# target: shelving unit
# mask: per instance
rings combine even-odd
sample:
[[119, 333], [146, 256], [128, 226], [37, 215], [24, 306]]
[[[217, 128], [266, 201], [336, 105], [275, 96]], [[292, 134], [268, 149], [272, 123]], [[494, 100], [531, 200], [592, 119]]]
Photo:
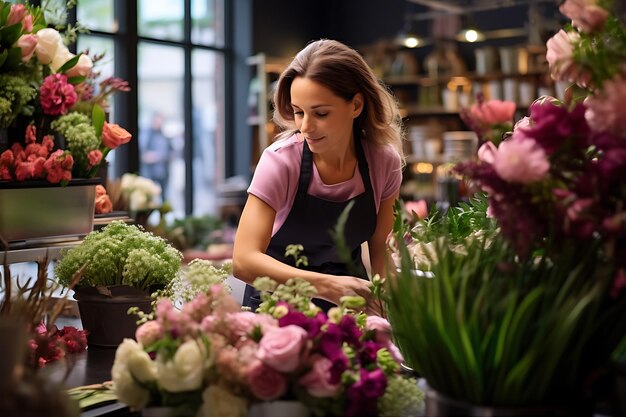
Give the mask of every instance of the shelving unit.
[[249, 97], [250, 113], [246, 121], [253, 131], [252, 155], [251, 160], [251, 168], [253, 169], [263, 150], [270, 144], [275, 133], [275, 127], [271, 119], [272, 106], [271, 101], [271, 84], [276, 81], [286, 65], [285, 61], [277, 58], [271, 58], [262, 53], [248, 57], [246, 61], [253, 72], [253, 77], [249, 89]]

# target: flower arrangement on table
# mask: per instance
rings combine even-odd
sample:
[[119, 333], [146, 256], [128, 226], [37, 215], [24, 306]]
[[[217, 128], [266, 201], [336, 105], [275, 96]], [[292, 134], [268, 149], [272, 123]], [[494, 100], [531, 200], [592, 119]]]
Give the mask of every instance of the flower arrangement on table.
[[[44, 2], [44, 7], [16, 4], [0, 1], [0, 130], [7, 130], [7, 143], [0, 142], [0, 181], [45, 180], [49, 182], [65, 184], [73, 178], [90, 178], [96, 175], [108, 152], [129, 141], [132, 135], [118, 125], [107, 122], [105, 112], [111, 95], [119, 91], [129, 91], [128, 83], [118, 78], [110, 77], [96, 84], [97, 73], [93, 67], [104, 55], [91, 58], [85, 53], [74, 55], [65, 45], [75, 40], [78, 27], [65, 27], [65, 39], [56, 28], [48, 27], [45, 16], [50, 2]], [[64, 143], [55, 140], [55, 136], [64, 138]]]
[[385, 319], [357, 314], [347, 305], [360, 305], [356, 299], [345, 299], [343, 306], [331, 310], [327, 316], [309, 301], [315, 290], [307, 282], [297, 279], [279, 287], [268, 279], [259, 279], [259, 287], [273, 290], [273, 294], [263, 293], [264, 303], [257, 314], [242, 310], [222, 285], [215, 285], [208, 292], [200, 294], [177, 310], [169, 299], [159, 299], [154, 318], [138, 327], [135, 341], [127, 338], [118, 348], [112, 371], [114, 389], [120, 400], [135, 409], [156, 406], [176, 407], [181, 414], [204, 416], [246, 416], [250, 406], [264, 401], [296, 400], [307, 406], [316, 415], [358, 416], [379, 415], [383, 416], [414, 415], [420, 410], [423, 396], [415, 380], [401, 376], [399, 363], [401, 356], [391, 341], [390, 325]]
[[623, 99], [626, 82], [626, 27], [604, 2], [565, 0], [560, 9], [574, 21], [549, 41], [547, 57], [554, 78], [574, 81], [587, 90], [587, 96], [576, 97], [582, 90], [569, 89], [563, 101], [544, 96], [530, 105], [530, 116], [515, 123], [511, 134], [501, 135], [499, 127], [481, 126], [483, 143], [476, 159], [458, 164], [454, 170], [488, 194], [488, 204], [475, 206], [471, 217], [495, 221], [495, 233], [461, 240], [462, 252], [449, 250], [454, 238], [448, 233], [459, 221], [460, 212], [452, 211], [433, 240], [435, 256], [428, 256], [434, 279], [415, 279], [411, 271], [415, 266], [414, 257], [403, 243], [404, 234], [398, 234], [401, 268], [396, 284], [389, 287], [390, 318], [406, 359], [439, 393], [473, 404], [500, 406], [589, 406], [601, 394], [594, 383], [608, 365], [612, 354], [626, 333], [626, 179], [626, 135]]

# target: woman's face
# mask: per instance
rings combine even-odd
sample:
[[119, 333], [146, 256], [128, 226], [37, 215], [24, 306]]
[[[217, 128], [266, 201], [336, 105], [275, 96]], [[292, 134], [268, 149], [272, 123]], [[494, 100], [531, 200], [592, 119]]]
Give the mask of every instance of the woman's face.
[[306, 140], [312, 152], [317, 154], [343, 150], [344, 152], [352, 137], [353, 120], [359, 115], [362, 109], [362, 99], [359, 93], [349, 102], [337, 96], [328, 88], [316, 82], [304, 77], [298, 77], [293, 80], [290, 92], [295, 124]]

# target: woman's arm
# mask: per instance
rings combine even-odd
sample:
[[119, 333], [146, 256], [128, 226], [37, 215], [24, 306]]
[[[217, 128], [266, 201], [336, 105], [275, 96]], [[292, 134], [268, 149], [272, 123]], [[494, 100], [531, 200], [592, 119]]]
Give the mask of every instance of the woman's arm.
[[319, 298], [338, 304], [340, 298], [345, 295], [360, 295], [367, 298], [370, 292], [369, 287], [369, 282], [355, 277], [345, 276], [335, 276], [299, 269], [283, 263], [273, 258], [265, 253], [270, 242], [273, 224], [276, 214], [275, 210], [262, 200], [250, 193], [237, 228], [233, 252], [233, 275], [250, 284], [258, 277], [268, 276], [279, 283], [283, 283], [291, 278], [297, 277], [304, 278], [317, 288]]
[[386, 267], [391, 264], [391, 259], [387, 250], [386, 243], [387, 238], [392, 228], [394, 219], [393, 216], [393, 206], [399, 194], [397, 192], [395, 195], [381, 202], [377, 216], [377, 224], [374, 233], [368, 242], [372, 276], [378, 273], [382, 277], [386, 277]]

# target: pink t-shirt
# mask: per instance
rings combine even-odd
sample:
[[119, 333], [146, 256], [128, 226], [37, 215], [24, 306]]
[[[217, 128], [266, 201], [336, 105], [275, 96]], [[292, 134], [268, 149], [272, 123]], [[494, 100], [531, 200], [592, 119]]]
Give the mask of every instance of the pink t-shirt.
[[[247, 191], [264, 201], [276, 211], [276, 215], [273, 227], [272, 236], [278, 231], [285, 221], [292, 207], [297, 190], [300, 171], [303, 142], [296, 134], [290, 137], [273, 143], [264, 150], [258, 163], [250, 185]], [[391, 146], [382, 146], [372, 145], [365, 139], [362, 144], [368, 164], [377, 213], [380, 206], [380, 202], [393, 196], [398, 192], [402, 179], [401, 165], [400, 158]], [[361, 175], [357, 166], [353, 177], [349, 180], [337, 184], [329, 185], [323, 183], [315, 164], [313, 164], [313, 175], [307, 194], [323, 199], [336, 202], [342, 202], [350, 199], [364, 192], [364, 187]]]

